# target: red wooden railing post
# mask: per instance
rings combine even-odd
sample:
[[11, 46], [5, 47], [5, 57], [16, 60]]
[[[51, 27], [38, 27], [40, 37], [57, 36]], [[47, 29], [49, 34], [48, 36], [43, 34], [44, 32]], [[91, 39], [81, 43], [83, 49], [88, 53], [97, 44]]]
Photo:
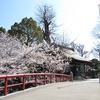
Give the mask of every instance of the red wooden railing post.
[[68, 76], [66, 76], [66, 82], [68, 80]]
[[37, 75], [35, 75], [35, 88], [37, 85]]
[[67, 81], [67, 77], [66, 79], [67, 76], [65, 76], [65, 81]]
[[60, 83], [61, 81], [62, 75], [61, 77], [60, 75]]
[[52, 73], [50, 76], [50, 83], [52, 83]]
[[63, 76], [63, 83], [64, 81], [64, 77], [66, 76]]
[[64, 81], [66, 81], [66, 76], [64, 76]]
[[25, 79], [26, 77], [24, 73], [23, 80], [23, 84], [22, 88], [24, 91], [25, 87]]
[[46, 83], [46, 75], [44, 73], [44, 86]]
[[8, 83], [7, 76], [6, 74], [5, 81], [4, 91], [4, 95], [7, 95], [7, 89], [8, 85], [7, 87]]
[[55, 75], [55, 79], [56, 83], [58, 82], [57, 79], [57, 75]]

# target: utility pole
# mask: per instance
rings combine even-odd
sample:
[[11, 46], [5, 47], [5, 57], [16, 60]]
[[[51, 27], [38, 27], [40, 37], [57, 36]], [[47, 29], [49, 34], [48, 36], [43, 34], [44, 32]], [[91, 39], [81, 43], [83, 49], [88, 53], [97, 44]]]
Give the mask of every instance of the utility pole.
[[100, 15], [100, 4], [98, 4], [99, 10], [99, 17]]
[[[100, 16], [100, 4], [98, 4], [99, 10], [99, 18]], [[99, 72], [99, 84], [100, 82], [100, 70]], [[100, 50], [99, 52], [99, 61], [100, 59]]]
[[64, 41], [65, 43], [64, 38], [64, 32], [63, 35], [63, 47], [64, 45]]

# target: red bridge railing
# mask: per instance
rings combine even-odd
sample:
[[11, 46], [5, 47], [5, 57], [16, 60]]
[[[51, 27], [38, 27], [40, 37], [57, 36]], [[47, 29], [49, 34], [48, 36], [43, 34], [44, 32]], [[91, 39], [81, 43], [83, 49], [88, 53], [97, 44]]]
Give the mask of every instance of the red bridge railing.
[[[35, 88], [38, 84], [44, 85], [49, 83], [60, 82], [68, 81], [69, 80], [70, 81], [71, 80], [71, 76], [69, 75], [61, 74], [47, 73], [34, 73], [32, 74], [23, 74], [9, 75], [1, 75], [0, 78], [1, 81], [5, 81], [4, 82], [3, 86], [0, 86], [0, 90], [3, 89], [4, 93], [4, 95], [7, 95], [8, 93], [8, 88], [14, 87], [17, 86], [21, 86], [22, 90], [26, 89], [26, 84], [30, 84], [28, 83], [34, 84]], [[9, 84], [8, 80], [17, 79], [15, 78], [18, 78], [22, 81], [15, 83]]]

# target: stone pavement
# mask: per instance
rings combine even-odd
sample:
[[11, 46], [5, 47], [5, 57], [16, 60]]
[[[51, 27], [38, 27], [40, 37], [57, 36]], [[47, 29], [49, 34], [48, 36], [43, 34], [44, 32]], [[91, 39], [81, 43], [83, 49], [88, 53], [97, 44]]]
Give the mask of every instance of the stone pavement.
[[50, 84], [43, 86], [39, 86], [32, 89], [30, 89], [19, 92], [11, 94], [8, 95], [4, 97], [0, 97], [0, 100], [100, 100], [100, 84], [98, 79], [90, 79], [92, 80], [80, 81], [67, 82], [57, 83]]

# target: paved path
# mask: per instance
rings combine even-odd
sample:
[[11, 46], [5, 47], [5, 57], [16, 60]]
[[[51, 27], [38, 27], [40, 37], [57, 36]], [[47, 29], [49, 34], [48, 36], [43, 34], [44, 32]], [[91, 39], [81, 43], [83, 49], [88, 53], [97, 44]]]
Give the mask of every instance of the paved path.
[[0, 100], [100, 100], [100, 84], [98, 79], [91, 79], [93, 80], [81, 81], [69, 82], [55, 83], [48, 85], [43, 86], [39, 86], [33, 89], [30, 89], [23, 91], [13, 94], [8, 95], [5, 97], [0, 98]]

